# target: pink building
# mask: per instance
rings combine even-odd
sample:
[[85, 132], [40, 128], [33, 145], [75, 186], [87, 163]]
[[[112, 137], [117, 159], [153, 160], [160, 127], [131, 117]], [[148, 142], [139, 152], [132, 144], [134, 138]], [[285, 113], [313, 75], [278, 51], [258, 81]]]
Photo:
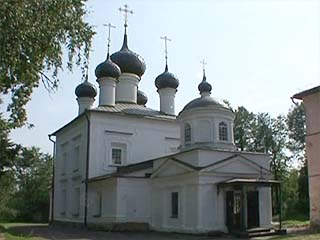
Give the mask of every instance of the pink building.
[[310, 224], [313, 226], [320, 226], [320, 86], [318, 86], [293, 95], [293, 98], [303, 100], [303, 103], [306, 115], [306, 128], [307, 132], [306, 137], [306, 148], [308, 164], [309, 178], [309, 184], [310, 206]]

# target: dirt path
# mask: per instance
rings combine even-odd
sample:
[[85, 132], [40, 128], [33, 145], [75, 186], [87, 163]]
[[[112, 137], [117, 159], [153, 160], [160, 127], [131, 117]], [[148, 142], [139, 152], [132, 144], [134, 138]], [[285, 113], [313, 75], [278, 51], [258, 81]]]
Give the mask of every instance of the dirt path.
[[0, 240], [5, 240], [4, 235], [2, 232], [1, 228], [0, 230]]

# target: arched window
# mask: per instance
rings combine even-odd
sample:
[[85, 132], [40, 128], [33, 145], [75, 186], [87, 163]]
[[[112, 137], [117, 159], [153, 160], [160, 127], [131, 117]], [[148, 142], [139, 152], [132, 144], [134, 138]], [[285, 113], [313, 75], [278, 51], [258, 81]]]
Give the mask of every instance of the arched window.
[[225, 122], [221, 122], [220, 124], [219, 122], [219, 140], [222, 141], [228, 141], [228, 131], [227, 124]]
[[184, 134], [185, 144], [189, 144], [191, 141], [191, 125], [187, 123], [185, 123], [184, 128]]

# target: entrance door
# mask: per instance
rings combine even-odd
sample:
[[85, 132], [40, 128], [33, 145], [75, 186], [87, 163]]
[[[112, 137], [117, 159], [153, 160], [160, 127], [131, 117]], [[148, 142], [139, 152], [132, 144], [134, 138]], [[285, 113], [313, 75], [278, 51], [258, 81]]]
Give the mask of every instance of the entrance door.
[[237, 191], [227, 191], [226, 194], [226, 213], [227, 211], [226, 218], [226, 223], [229, 230], [229, 231], [239, 230], [241, 225], [241, 192]]
[[248, 191], [247, 194], [247, 225], [249, 229], [251, 228], [255, 228], [260, 226], [259, 217], [259, 192], [257, 191]]

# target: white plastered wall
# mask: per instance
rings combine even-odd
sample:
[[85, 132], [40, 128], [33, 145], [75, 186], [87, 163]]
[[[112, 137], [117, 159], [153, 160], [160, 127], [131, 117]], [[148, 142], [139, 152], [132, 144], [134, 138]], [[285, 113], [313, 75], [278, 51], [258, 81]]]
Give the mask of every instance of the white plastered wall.
[[126, 155], [125, 164], [130, 164], [140, 162], [162, 156], [166, 155], [178, 147], [179, 141], [179, 127], [177, 122], [173, 121], [165, 121], [143, 118], [135, 118], [128, 116], [124, 116], [112, 114], [94, 113], [91, 117], [91, 127], [90, 160], [90, 172], [89, 177], [92, 177], [114, 172], [116, 168], [111, 161], [110, 149], [113, 143], [118, 143], [126, 146]]
[[[84, 216], [84, 193], [85, 189], [84, 184], [82, 181], [85, 177], [86, 159], [86, 147], [87, 123], [85, 117], [83, 116], [61, 131], [56, 134], [56, 153], [54, 165], [55, 165], [54, 194], [54, 221], [60, 221], [83, 222]], [[79, 211], [79, 215], [75, 214], [74, 203], [75, 188], [80, 188]], [[79, 159], [75, 159], [73, 148], [80, 146]], [[64, 199], [62, 195], [64, 189], [66, 193], [66, 199]], [[62, 215], [63, 204], [66, 212]], [[78, 161], [76, 165], [74, 161]]]

